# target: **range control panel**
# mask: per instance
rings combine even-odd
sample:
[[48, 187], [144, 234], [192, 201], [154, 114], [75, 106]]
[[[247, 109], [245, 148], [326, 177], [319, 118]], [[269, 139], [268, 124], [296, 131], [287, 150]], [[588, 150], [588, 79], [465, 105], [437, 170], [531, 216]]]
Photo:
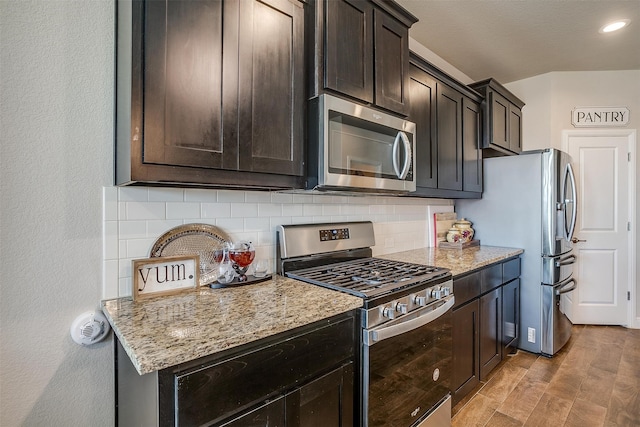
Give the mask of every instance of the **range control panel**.
[[342, 240], [349, 239], [349, 228], [338, 228], [334, 229], [325, 229], [319, 230], [320, 240], [321, 241]]

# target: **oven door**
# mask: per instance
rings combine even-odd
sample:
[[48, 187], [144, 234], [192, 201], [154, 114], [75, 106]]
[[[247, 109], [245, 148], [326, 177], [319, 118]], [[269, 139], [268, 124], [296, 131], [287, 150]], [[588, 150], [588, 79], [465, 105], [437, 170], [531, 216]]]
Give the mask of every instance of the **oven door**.
[[[371, 427], [376, 426], [389, 426], [408, 427], [420, 423], [441, 403], [449, 397], [452, 359], [452, 308], [455, 296], [451, 295], [429, 306], [414, 311], [397, 319], [372, 329], [363, 331], [363, 425]], [[450, 421], [451, 418], [450, 410], [444, 417]], [[451, 406], [441, 405], [444, 409]]]

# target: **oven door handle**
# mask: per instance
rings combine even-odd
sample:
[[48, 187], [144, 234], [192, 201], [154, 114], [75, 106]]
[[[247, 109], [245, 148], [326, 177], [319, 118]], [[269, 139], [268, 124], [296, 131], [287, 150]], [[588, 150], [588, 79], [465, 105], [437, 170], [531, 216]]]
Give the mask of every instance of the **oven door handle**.
[[445, 301], [435, 308], [430, 310], [423, 314], [406, 321], [389, 326], [383, 326], [379, 329], [367, 330], [363, 330], [363, 340], [365, 345], [371, 346], [378, 342], [400, 335], [421, 327], [433, 321], [445, 313], [452, 308], [455, 302], [453, 294]]

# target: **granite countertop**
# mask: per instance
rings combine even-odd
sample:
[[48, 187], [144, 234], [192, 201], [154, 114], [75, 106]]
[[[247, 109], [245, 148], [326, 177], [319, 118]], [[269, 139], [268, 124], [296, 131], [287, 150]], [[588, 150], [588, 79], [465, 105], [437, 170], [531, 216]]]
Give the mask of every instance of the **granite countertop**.
[[[150, 298], [134, 303], [130, 297], [103, 301], [103, 311], [137, 371], [142, 375], [242, 345], [346, 312], [361, 307], [363, 303], [361, 298], [280, 276], [275, 276], [272, 280], [250, 285], [217, 289], [202, 287], [190, 292], [169, 296]], [[381, 258], [449, 268], [454, 277], [523, 253], [523, 249], [484, 246], [462, 249], [424, 248], [377, 256]]]
[[398, 260], [413, 263], [442, 267], [450, 269], [453, 276], [459, 276], [477, 269], [518, 255], [524, 252], [522, 249], [501, 247], [485, 246], [484, 245], [462, 249], [423, 248], [379, 256], [381, 258], [393, 260]]
[[129, 297], [103, 301], [103, 311], [137, 371], [142, 375], [264, 338], [343, 313], [362, 306], [363, 302], [360, 298], [276, 275], [272, 280], [250, 285], [217, 289], [202, 287], [190, 292], [169, 296], [151, 298], [135, 302]]

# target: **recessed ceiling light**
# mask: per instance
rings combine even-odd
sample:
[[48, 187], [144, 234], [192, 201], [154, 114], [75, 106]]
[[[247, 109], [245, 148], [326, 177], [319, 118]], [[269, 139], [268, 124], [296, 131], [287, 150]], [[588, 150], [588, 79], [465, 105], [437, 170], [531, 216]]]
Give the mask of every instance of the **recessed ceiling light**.
[[599, 32], [602, 33], [608, 33], [619, 30], [629, 25], [630, 21], [629, 19], [622, 19], [624, 20], [620, 20], [607, 24], [601, 28], [600, 28]]

